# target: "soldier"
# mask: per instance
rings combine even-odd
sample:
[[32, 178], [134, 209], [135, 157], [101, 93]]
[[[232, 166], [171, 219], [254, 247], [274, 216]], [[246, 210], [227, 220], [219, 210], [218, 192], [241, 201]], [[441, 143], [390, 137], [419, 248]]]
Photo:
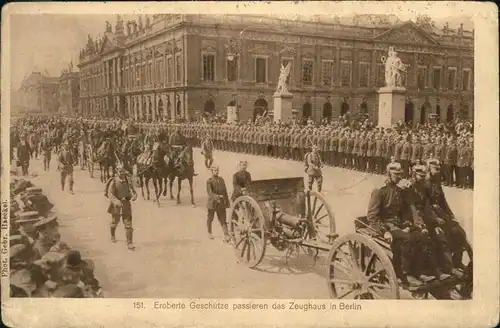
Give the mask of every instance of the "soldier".
[[61, 190], [64, 191], [66, 180], [68, 178], [69, 190], [70, 194], [74, 194], [73, 187], [74, 183], [73, 172], [73, 168], [75, 161], [73, 154], [70, 149], [69, 143], [66, 140], [63, 144], [63, 148], [58, 156], [58, 171], [60, 171], [60, 176]]
[[338, 147], [339, 139], [337, 133], [337, 131], [332, 131], [329, 138], [329, 148], [328, 146], [330, 162], [332, 166], [338, 166], [339, 164]]
[[42, 138], [40, 146], [43, 158], [44, 167], [44, 171], [49, 171], [50, 167], [51, 155], [51, 150], [52, 146], [48, 135], [47, 132]]
[[305, 165], [306, 169], [305, 170], [308, 176], [308, 190], [312, 190], [313, 184], [315, 180], [317, 184], [317, 191], [320, 192], [322, 191], [322, 184], [323, 180], [322, 173], [321, 169], [323, 165], [320, 155], [318, 152], [318, 148], [317, 144], [312, 146], [312, 151], [305, 155]]
[[367, 163], [368, 143], [368, 135], [366, 131], [361, 133], [360, 137], [359, 146], [359, 150], [358, 155], [359, 153], [358, 162], [359, 160], [359, 165], [358, 169], [363, 172], [365, 172], [367, 168]]
[[410, 175], [410, 169], [411, 149], [411, 145], [409, 141], [409, 135], [406, 135], [403, 137], [403, 141], [401, 145], [401, 151], [400, 160], [402, 167], [404, 176], [407, 177]]
[[349, 135], [348, 135], [345, 153], [346, 155], [346, 167], [352, 169], [353, 167], [353, 152], [355, 141], [355, 133], [353, 132]]
[[445, 154], [445, 159], [443, 168], [445, 173], [445, 181], [444, 185], [453, 186], [455, 181], [454, 177], [454, 173], [456, 173], [456, 165], [457, 161], [458, 151], [452, 136], [448, 139]]
[[346, 154], [345, 154], [347, 143], [347, 132], [341, 132], [340, 135], [338, 143], [338, 162], [340, 167], [346, 167]]
[[367, 163], [366, 168], [367, 166], [367, 171], [371, 173], [376, 173], [376, 162], [375, 155], [377, 136], [377, 132], [372, 132], [374, 133], [370, 133], [367, 137], [367, 148], [366, 155]]
[[216, 214], [224, 234], [224, 242], [230, 242], [230, 237], [228, 230], [226, 220], [226, 210], [229, 206], [229, 200], [226, 186], [223, 178], [219, 176], [219, 168], [216, 164], [211, 167], [212, 175], [207, 181], [207, 191], [208, 195], [207, 208], [207, 225], [208, 235], [210, 239], [213, 239], [212, 230], [212, 224], [215, 214]]
[[464, 268], [462, 261], [463, 257], [463, 252], [465, 249], [472, 261], [472, 250], [467, 240], [466, 234], [464, 230], [460, 225], [448, 204], [443, 190], [441, 185], [440, 170], [440, 161], [434, 158], [427, 161], [428, 168], [427, 183], [428, 192], [430, 196], [431, 205], [435, 213], [439, 219], [438, 222], [440, 226], [446, 233], [452, 254], [452, 260], [454, 268]]
[[456, 187], [460, 188], [464, 188], [466, 182], [465, 173], [465, 167], [468, 160], [469, 154], [468, 156], [469, 151], [463, 139], [459, 139], [458, 141], [457, 154], [457, 160], [456, 167], [457, 165], [456, 174]]
[[16, 151], [17, 159], [17, 166], [22, 168], [22, 174], [24, 175], [28, 175], [29, 166], [31, 150], [28, 144], [24, 135], [23, 135], [20, 140], [20, 144], [17, 148], [17, 153]]
[[305, 150], [308, 146], [310, 144], [309, 137], [306, 130], [304, 128], [302, 131], [298, 132], [300, 135], [299, 149], [300, 157], [301, 159], [305, 158], [305, 154], [306, 154]]
[[251, 175], [247, 170], [248, 165], [247, 161], [239, 161], [239, 171], [233, 174], [233, 193], [231, 197], [231, 201], [233, 201], [240, 196], [242, 196], [252, 180]]
[[[433, 249], [429, 248], [425, 258], [430, 259], [429, 263], [433, 274], [439, 279], [444, 279], [450, 276], [447, 274], [452, 272], [452, 257], [445, 234], [440, 227], [440, 219], [435, 214], [432, 209], [431, 198], [427, 184], [427, 166], [418, 164], [412, 167], [412, 181], [411, 186], [408, 190], [408, 195], [410, 199], [413, 212], [413, 225], [423, 233], [424, 237], [431, 238], [425, 241], [428, 246], [435, 246]], [[443, 269], [446, 274], [441, 273], [440, 266]], [[420, 263], [421, 267], [425, 267], [425, 263]]]
[[371, 195], [367, 212], [367, 218], [371, 227], [377, 231], [390, 243], [393, 256], [393, 263], [396, 275], [402, 282], [404, 286], [415, 285], [414, 281], [408, 279], [421, 255], [423, 250], [421, 249], [423, 237], [421, 232], [417, 230], [409, 231], [412, 225], [411, 210], [410, 204], [404, 196], [404, 190], [400, 187], [401, 178], [403, 171], [400, 163], [390, 163], [387, 167], [387, 172], [388, 178], [383, 187], [374, 189]]
[[300, 148], [299, 146], [301, 142], [301, 136], [298, 128], [292, 128], [291, 132], [292, 136], [292, 141], [291, 145], [292, 151], [292, 159], [296, 161], [300, 161]]
[[382, 137], [381, 133], [377, 133], [375, 137], [374, 146], [373, 157], [374, 155], [373, 164], [372, 168], [375, 173], [382, 174], [383, 172], [385, 152], [386, 151], [385, 147], [385, 143]]
[[416, 165], [421, 163], [423, 148], [419, 140], [417, 135], [413, 135], [413, 141], [411, 144], [411, 165], [412, 167]]
[[202, 152], [201, 152], [204, 157], [205, 157], [205, 161], [204, 162], [207, 169], [209, 169], [211, 166], [213, 162], [213, 151], [214, 147], [209, 135], [210, 134], [207, 134], [201, 145]]
[[474, 186], [474, 170], [473, 166], [474, 156], [474, 146], [473, 137], [470, 137], [468, 141], [468, 146], [469, 152], [467, 153], [467, 157], [465, 169], [465, 173], [467, 182], [466, 183], [466, 187], [472, 189]]
[[128, 250], [134, 250], [133, 238], [132, 215], [132, 208], [131, 201], [135, 201], [137, 198], [137, 194], [132, 183], [130, 182], [126, 171], [120, 166], [117, 171], [118, 175], [107, 182], [106, 195], [110, 200], [110, 203], [107, 211], [112, 217], [110, 228], [111, 241], [115, 244], [116, 240], [115, 234], [116, 230], [121, 218], [122, 219], [125, 229]]

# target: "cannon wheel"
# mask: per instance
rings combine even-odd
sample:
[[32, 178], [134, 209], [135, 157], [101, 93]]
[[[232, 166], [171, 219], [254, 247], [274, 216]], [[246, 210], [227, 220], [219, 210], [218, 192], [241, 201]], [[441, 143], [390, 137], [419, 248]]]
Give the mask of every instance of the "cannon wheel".
[[[306, 218], [311, 222], [315, 232], [317, 233], [316, 238], [322, 242], [332, 244], [336, 236], [334, 236], [336, 231], [335, 218], [332, 209], [324, 197], [320, 193], [313, 191], [308, 191], [306, 194]], [[309, 233], [305, 238], [311, 237]]]
[[233, 202], [230, 213], [230, 230], [232, 237], [232, 243], [239, 261], [251, 268], [256, 267], [262, 260], [265, 254], [266, 244], [266, 230], [265, 219], [261, 209], [257, 202], [249, 196], [240, 196]]
[[363, 299], [400, 299], [398, 282], [392, 262], [386, 252], [376, 242], [361, 234], [355, 233], [343, 236], [335, 240], [328, 255], [327, 262], [327, 281], [330, 294], [333, 299], [342, 299], [346, 298]]

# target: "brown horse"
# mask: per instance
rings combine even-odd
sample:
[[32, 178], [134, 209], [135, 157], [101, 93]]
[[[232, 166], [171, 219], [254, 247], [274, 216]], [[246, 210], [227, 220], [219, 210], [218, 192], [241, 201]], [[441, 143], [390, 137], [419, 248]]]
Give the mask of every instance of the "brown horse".
[[[177, 204], [181, 204], [180, 196], [182, 181], [186, 179], [188, 180], [190, 189], [191, 203], [193, 207], [197, 205], [194, 203], [193, 188], [193, 177], [195, 176], [194, 171], [194, 164], [192, 156], [192, 150], [190, 146], [185, 146], [181, 151], [178, 156], [173, 155], [170, 159], [168, 167], [169, 167], [169, 171], [168, 178], [169, 182], [170, 198], [172, 201], [174, 198], [172, 189], [173, 187], [173, 183], [176, 178], [178, 183], [177, 194]], [[166, 189], [164, 194], [166, 196]]]
[[[97, 160], [98, 160], [101, 173], [100, 179], [102, 183], [106, 183], [111, 177], [115, 175], [116, 171], [117, 156], [115, 143], [113, 139], [105, 139], [102, 143], [98, 150], [97, 155]], [[112, 176], [110, 173], [110, 169], [112, 169]]]
[[[149, 181], [152, 180], [156, 198], [155, 200], [159, 206], [159, 198], [162, 193], [162, 181], [163, 177], [167, 175], [167, 165], [164, 159], [165, 155], [165, 150], [159, 145], [154, 149], [152, 151], [152, 155], [146, 156], [144, 157], [151, 157], [150, 162], [145, 163], [141, 161], [137, 160], [137, 175], [139, 179], [141, 190], [142, 195], [144, 199], [150, 200]], [[145, 199], [144, 191], [144, 186], [146, 187], [147, 197]]]

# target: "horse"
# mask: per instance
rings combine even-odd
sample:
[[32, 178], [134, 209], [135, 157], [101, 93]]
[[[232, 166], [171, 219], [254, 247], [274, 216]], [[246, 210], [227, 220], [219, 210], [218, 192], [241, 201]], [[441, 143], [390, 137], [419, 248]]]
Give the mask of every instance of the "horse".
[[129, 139], [124, 142], [121, 148], [121, 159], [123, 163], [124, 168], [129, 172], [133, 172], [133, 167], [136, 163], [136, 160], [143, 150], [140, 143], [137, 139]]
[[[162, 192], [162, 178], [167, 175], [167, 166], [165, 160], [165, 151], [161, 145], [157, 143], [152, 151], [148, 154], [144, 153], [139, 155], [142, 159], [137, 158], [137, 174], [141, 188], [141, 192], [143, 199], [150, 200], [149, 182], [152, 178], [155, 192], [155, 200], [159, 207], [159, 199]], [[144, 191], [144, 186], [146, 186], [147, 198], [145, 198]]]
[[97, 157], [101, 173], [101, 182], [106, 183], [111, 176], [109, 170], [112, 167], [113, 176], [115, 174], [117, 157], [116, 153], [114, 140], [110, 139], [105, 139], [101, 144], [97, 152]]
[[[190, 146], [185, 146], [181, 151], [177, 157], [171, 156], [169, 163], [169, 170], [168, 179], [169, 181], [170, 199], [174, 200], [172, 189], [174, 180], [177, 178], [178, 185], [177, 192], [177, 204], [181, 204], [180, 197], [181, 186], [183, 180], [187, 179], [189, 183], [191, 200], [191, 204], [195, 207], [196, 205], [194, 201], [193, 190], [194, 165], [192, 155], [192, 151]], [[164, 194], [166, 196], [166, 189]]]

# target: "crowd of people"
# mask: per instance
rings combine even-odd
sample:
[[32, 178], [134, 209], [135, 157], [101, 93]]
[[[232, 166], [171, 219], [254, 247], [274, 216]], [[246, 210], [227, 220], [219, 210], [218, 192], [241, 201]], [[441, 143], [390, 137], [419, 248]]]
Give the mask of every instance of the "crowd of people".
[[[128, 135], [143, 144], [145, 149], [150, 149], [153, 143], [174, 145], [172, 140], [186, 140], [181, 144], [201, 148], [205, 159], [205, 166], [211, 169], [212, 177], [207, 181], [208, 203], [207, 226], [208, 234], [212, 239], [212, 222], [216, 213], [227, 241], [231, 241], [226, 221], [226, 210], [231, 205], [224, 180], [218, 176], [219, 168], [213, 164], [213, 150], [243, 153], [304, 162], [309, 180], [308, 189], [311, 190], [314, 182], [321, 193], [322, 177], [321, 167], [325, 165], [376, 174], [388, 175], [385, 185], [373, 192], [368, 209], [367, 218], [371, 226], [387, 239], [395, 241], [394, 247], [398, 247], [407, 261], [398, 266], [398, 273], [409, 270], [409, 266], [416, 267], [421, 259], [426, 259], [426, 268], [430, 266], [436, 279], [445, 279], [455, 272], [457, 268], [463, 270], [462, 259], [464, 248], [472, 255], [463, 229], [458, 223], [446, 202], [441, 184], [461, 188], [473, 188], [474, 179], [473, 156], [473, 127], [471, 122], [457, 121], [452, 124], [430, 123], [414, 127], [410, 124], [400, 123], [388, 128], [375, 127], [367, 118], [354, 120], [344, 117], [330, 122], [326, 121], [316, 124], [310, 120], [301, 122], [275, 123], [267, 117], [261, 117], [245, 122], [227, 123], [216, 120], [200, 120], [192, 122], [174, 122], [138, 123], [131, 120], [96, 120], [85, 118], [50, 117], [46, 118], [27, 117], [22, 119], [11, 130], [11, 148], [17, 148], [17, 161], [24, 174], [28, 173], [29, 159], [40, 152], [50, 163], [50, 153], [62, 147], [64, 151], [72, 153], [77, 157], [78, 145], [82, 143], [101, 144], [99, 140], [115, 138], [125, 143]], [[124, 199], [128, 208], [137, 195], [126, 180], [126, 172], [120, 167], [114, 184], [126, 185], [123, 196], [119, 189], [111, 188], [110, 207], [120, 207], [115, 210], [107, 210], [113, 216], [110, 239], [114, 240], [114, 230], [121, 217], [125, 225], [129, 249], [133, 249], [132, 238], [131, 211], [123, 214]], [[250, 182], [251, 178], [246, 169], [246, 162], [240, 162], [241, 171], [234, 174], [232, 201]], [[401, 211], [407, 204], [418, 216], [412, 215], [412, 219], [403, 219], [407, 214]], [[407, 187], [400, 185], [401, 177], [411, 181]], [[393, 213], [394, 217], [385, 217], [387, 213]], [[389, 199], [386, 203], [381, 201], [381, 197]], [[436, 252], [436, 244], [441, 250]], [[398, 194], [402, 197], [391, 197]]]
[[61, 238], [57, 216], [52, 211], [53, 205], [43, 193], [41, 188], [37, 188], [28, 180], [14, 178], [11, 184], [10, 229], [10, 287], [11, 297], [32, 297], [45, 298], [49, 297], [76, 298], [93, 298], [102, 296], [102, 290], [97, 280], [94, 276], [94, 265], [92, 261], [82, 259], [80, 252], [68, 246]]
[[[350, 121], [342, 117], [337, 120], [315, 124], [310, 120], [306, 122], [294, 122], [290, 124], [275, 123], [264, 117], [258, 117], [253, 121], [230, 123], [202, 120], [192, 122], [144, 123], [116, 119], [104, 121], [80, 118], [63, 119], [62, 118], [27, 118], [20, 129], [13, 129], [11, 136], [11, 145], [18, 144], [18, 164], [27, 172], [28, 157], [48, 151], [47, 144], [44, 140], [55, 139], [72, 141], [76, 156], [76, 148], [82, 135], [88, 136], [90, 130], [99, 131], [103, 134], [121, 136], [135, 130], [150, 142], [169, 135], [175, 130], [179, 129], [182, 135], [187, 138], [191, 146], [200, 147], [205, 138], [209, 137], [217, 150], [236, 152], [304, 162], [304, 156], [315, 144], [318, 148], [324, 165], [383, 175], [387, 163], [394, 161], [402, 163], [404, 176], [409, 176], [411, 167], [432, 158], [438, 158], [442, 164], [442, 177], [444, 185], [461, 188], [474, 188], [474, 151], [473, 126], [471, 122], [457, 120], [449, 124], [430, 123], [413, 127], [409, 124], [400, 123], [388, 128], [374, 127], [368, 119]], [[68, 135], [68, 126], [74, 130]]]

